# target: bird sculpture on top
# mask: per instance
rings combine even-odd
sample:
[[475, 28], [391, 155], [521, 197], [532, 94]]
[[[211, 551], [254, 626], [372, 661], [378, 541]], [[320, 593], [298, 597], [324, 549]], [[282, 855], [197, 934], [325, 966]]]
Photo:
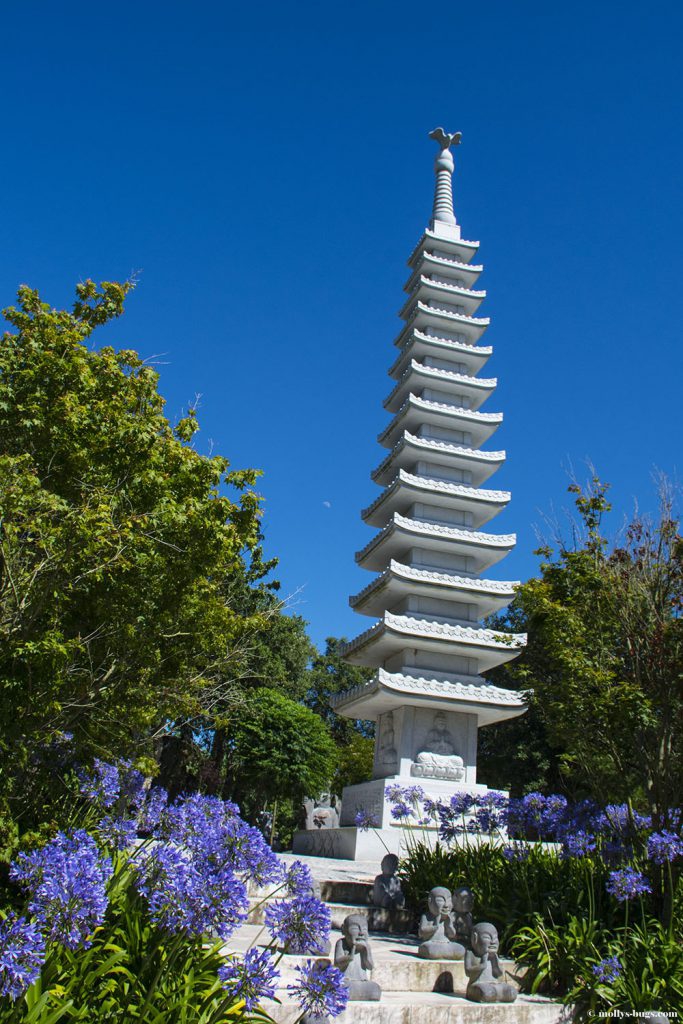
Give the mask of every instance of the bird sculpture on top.
[[458, 132], [450, 134], [446, 133], [443, 128], [439, 127], [429, 133], [429, 137], [433, 139], [438, 143], [442, 150], [448, 150], [452, 146], [460, 144], [462, 137], [462, 133]]

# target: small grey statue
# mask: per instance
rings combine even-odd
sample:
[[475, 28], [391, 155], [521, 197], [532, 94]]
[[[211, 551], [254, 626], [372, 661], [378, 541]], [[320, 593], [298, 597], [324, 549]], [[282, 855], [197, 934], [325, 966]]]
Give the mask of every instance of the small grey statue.
[[440, 959], [453, 960], [462, 960], [465, 954], [465, 947], [456, 940], [457, 936], [452, 917], [452, 900], [450, 891], [444, 887], [435, 887], [429, 892], [427, 913], [423, 914], [420, 920], [418, 934], [422, 942], [418, 949], [418, 956], [425, 959], [436, 960]]
[[517, 996], [516, 988], [503, 980], [503, 974], [498, 955], [498, 935], [495, 926], [487, 922], [481, 922], [473, 926], [470, 937], [471, 949], [465, 952], [464, 966], [468, 979], [466, 999], [482, 1003], [513, 1003]]
[[473, 925], [473, 919], [472, 912], [474, 904], [474, 895], [468, 887], [462, 886], [454, 890], [452, 898], [453, 906], [453, 923], [456, 934], [456, 940], [466, 948], [470, 947], [470, 937]]
[[395, 854], [386, 853], [381, 862], [381, 873], [375, 877], [372, 894], [372, 902], [373, 906], [385, 909], [402, 909], [405, 905], [405, 897], [402, 891], [400, 882], [396, 875], [400, 858]]
[[369, 940], [367, 919], [362, 914], [352, 914], [345, 918], [342, 925], [342, 937], [335, 943], [334, 964], [343, 974], [345, 983], [349, 991], [349, 999], [353, 1001], [364, 1000], [378, 1001], [381, 997], [381, 989], [378, 984], [369, 979], [368, 973], [374, 966]]

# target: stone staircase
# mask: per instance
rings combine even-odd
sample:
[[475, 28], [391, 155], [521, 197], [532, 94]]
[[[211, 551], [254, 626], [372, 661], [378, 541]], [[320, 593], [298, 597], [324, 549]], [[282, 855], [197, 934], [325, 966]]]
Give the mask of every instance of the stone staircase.
[[[383, 989], [380, 1002], [350, 1002], [345, 1012], [336, 1019], [340, 1024], [558, 1024], [570, 1020], [567, 1009], [545, 998], [521, 995], [514, 1004], [481, 1005], [464, 999], [467, 981], [462, 961], [424, 961], [416, 956], [418, 941], [410, 932], [413, 924], [412, 914], [406, 911], [388, 911], [370, 907], [369, 901], [376, 865], [283, 855], [284, 860], [302, 860], [310, 866], [332, 915], [331, 951], [339, 937], [341, 923], [348, 914], [363, 912], [368, 918], [375, 967], [371, 977]], [[262, 1006], [278, 1024], [295, 1024], [302, 1012], [285, 987], [296, 978], [295, 968], [310, 957], [287, 955], [280, 962], [281, 978], [276, 1000], [267, 1000]], [[253, 896], [249, 920], [228, 943], [229, 949], [243, 952], [252, 945], [267, 945], [269, 937], [263, 926], [264, 898], [263, 894]], [[508, 960], [502, 960], [508, 981], [517, 982], [515, 964]]]

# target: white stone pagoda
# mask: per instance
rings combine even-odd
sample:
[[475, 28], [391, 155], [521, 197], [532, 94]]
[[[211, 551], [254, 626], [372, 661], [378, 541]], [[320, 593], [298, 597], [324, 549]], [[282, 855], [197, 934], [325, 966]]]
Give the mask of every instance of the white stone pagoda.
[[[487, 683], [485, 672], [517, 656], [527, 637], [504, 634], [480, 627], [481, 620], [510, 603], [516, 583], [487, 579], [486, 573], [514, 547], [515, 535], [490, 533], [487, 524], [508, 504], [510, 493], [483, 486], [506, 459], [503, 451], [481, 450], [501, 424], [502, 414], [480, 410], [496, 388], [496, 379], [479, 375], [493, 350], [479, 343], [490, 321], [475, 315], [486, 294], [475, 287], [483, 267], [473, 262], [480, 243], [463, 240], [453, 212], [451, 147], [461, 140], [438, 129], [430, 134], [439, 145], [432, 219], [408, 261], [407, 298], [399, 314], [405, 323], [395, 341], [399, 354], [388, 373], [394, 383], [383, 405], [392, 418], [377, 439], [388, 452], [371, 476], [382, 492], [362, 513], [363, 520], [377, 531], [355, 558], [360, 566], [378, 575], [349, 602], [357, 612], [378, 620], [346, 645], [345, 656], [352, 663], [377, 669], [371, 681], [337, 698], [336, 711], [343, 716], [377, 722], [373, 780], [343, 790], [340, 828], [296, 833], [294, 852], [354, 858], [381, 856], [384, 846], [399, 853], [401, 834], [391, 816], [386, 791], [392, 785], [419, 784], [431, 798], [449, 798], [455, 791], [488, 792], [476, 777], [478, 728], [522, 714], [526, 707], [520, 694]], [[353, 819], [360, 808], [375, 817], [381, 834], [356, 830]]]

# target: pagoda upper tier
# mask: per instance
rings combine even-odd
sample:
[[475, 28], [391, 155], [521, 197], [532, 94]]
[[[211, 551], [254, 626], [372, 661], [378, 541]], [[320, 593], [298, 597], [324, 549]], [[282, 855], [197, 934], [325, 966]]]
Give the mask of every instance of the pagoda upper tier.
[[488, 482], [505, 461], [505, 451], [483, 449], [502, 422], [502, 413], [488, 410], [498, 379], [481, 373], [493, 350], [481, 340], [491, 321], [479, 311], [487, 293], [477, 286], [484, 267], [477, 260], [479, 243], [463, 239], [453, 211], [451, 178], [453, 169], [451, 149], [460, 139], [438, 129], [432, 135], [440, 145], [432, 220], [408, 260], [407, 296], [398, 314], [404, 323], [394, 343], [400, 351], [389, 371], [392, 385], [383, 405], [390, 418], [377, 439], [388, 452], [371, 475], [381, 492], [362, 512], [364, 522], [378, 530], [356, 557], [358, 565], [378, 575], [349, 602], [358, 613], [378, 620], [346, 645], [345, 656], [352, 663], [374, 667], [378, 672], [368, 684], [337, 699], [336, 710], [347, 717], [371, 719], [404, 705], [424, 706], [428, 694], [437, 695], [439, 706], [476, 717], [479, 725], [512, 717], [526, 709], [520, 694], [487, 684], [483, 674], [517, 656], [525, 642], [524, 634], [506, 634], [480, 626], [483, 619], [501, 610], [513, 597], [516, 582], [490, 580], [481, 576], [513, 549], [516, 536], [488, 531], [488, 525], [510, 500], [510, 492], [491, 488]]

